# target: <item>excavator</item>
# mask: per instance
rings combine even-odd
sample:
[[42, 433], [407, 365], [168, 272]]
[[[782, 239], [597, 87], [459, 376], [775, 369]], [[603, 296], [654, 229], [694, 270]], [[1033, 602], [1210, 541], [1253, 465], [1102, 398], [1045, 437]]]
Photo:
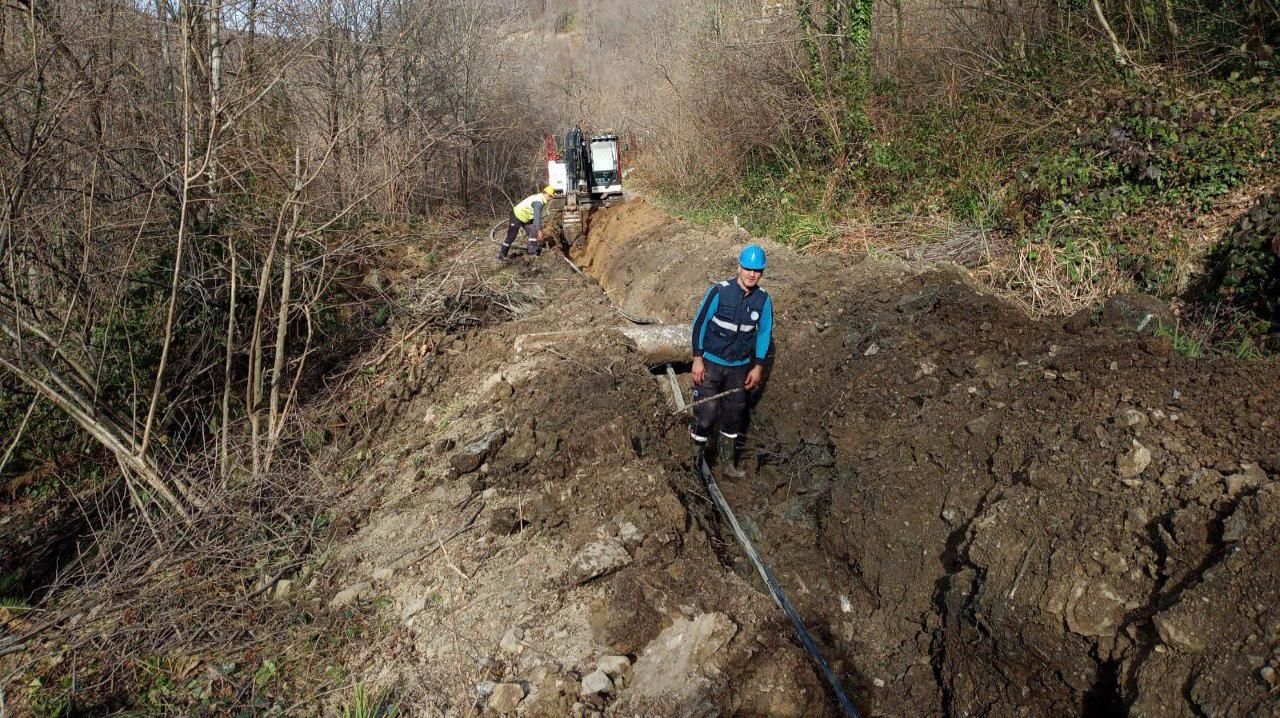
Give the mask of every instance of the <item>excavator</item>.
[[562, 147], [557, 148], [554, 138], [548, 136], [546, 140], [546, 155], [548, 182], [565, 201], [561, 215], [561, 238], [568, 247], [575, 247], [584, 239], [589, 228], [590, 219], [595, 210], [623, 201], [620, 143], [617, 134], [609, 133], [587, 136], [578, 125], [566, 132]]

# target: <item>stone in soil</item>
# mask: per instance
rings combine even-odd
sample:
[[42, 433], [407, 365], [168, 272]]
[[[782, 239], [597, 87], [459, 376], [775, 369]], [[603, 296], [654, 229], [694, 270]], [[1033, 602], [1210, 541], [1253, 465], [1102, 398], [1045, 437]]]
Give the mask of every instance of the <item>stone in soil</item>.
[[569, 576], [572, 583], [581, 584], [593, 579], [609, 574], [631, 563], [631, 558], [621, 543], [613, 538], [588, 544], [578, 551], [570, 563]]
[[597, 669], [583, 678], [581, 684], [580, 694], [584, 696], [604, 695], [613, 693], [614, 689], [613, 681], [604, 671]]
[[738, 626], [723, 613], [702, 613], [691, 619], [679, 618], [646, 646], [632, 667], [631, 690], [636, 695], [657, 697], [666, 693], [686, 699], [696, 693], [700, 686], [698, 677], [721, 672], [716, 664], [718, 654], [737, 634]]
[[508, 653], [517, 654], [523, 653], [525, 647], [523, 642], [524, 636], [524, 630], [517, 626], [508, 629], [504, 634], [500, 641], [500, 649]]
[[1152, 458], [1150, 451], [1136, 440], [1132, 440], [1132, 449], [1116, 458], [1116, 464], [1122, 479], [1132, 479], [1138, 477], [1150, 465]]
[[486, 707], [500, 714], [509, 714], [514, 712], [524, 698], [525, 694], [524, 688], [520, 683], [498, 683], [493, 689], [486, 702]]
[[502, 444], [506, 437], [505, 429], [498, 428], [465, 445], [450, 458], [450, 464], [458, 474], [466, 474], [477, 470]]
[[611, 656], [604, 656], [597, 661], [597, 668], [613, 678], [624, 675], [631, 668], [631, 660], [625, 656], [613, 655]]
[[341, 591], [334, 596], [330, 602], [330, 607], [337, 608], [346, 607], [354, 604], [366, 595], [371, 587], [369, 583], [365, 582], [360, 582]]

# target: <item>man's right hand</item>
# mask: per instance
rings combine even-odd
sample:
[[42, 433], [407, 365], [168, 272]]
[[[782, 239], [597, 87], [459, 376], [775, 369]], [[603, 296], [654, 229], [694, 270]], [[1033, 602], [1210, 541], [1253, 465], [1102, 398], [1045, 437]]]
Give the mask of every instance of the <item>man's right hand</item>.
[[1274, 254], [1280, 255], [1280, 235], [1278, 235], [1271, 241], [1271, 249]]
[[700, 384], [703, 382], [705, 375], [705, 365], [702, 357], [695, 357], [693, 360], [691, 373], [695, 384]]

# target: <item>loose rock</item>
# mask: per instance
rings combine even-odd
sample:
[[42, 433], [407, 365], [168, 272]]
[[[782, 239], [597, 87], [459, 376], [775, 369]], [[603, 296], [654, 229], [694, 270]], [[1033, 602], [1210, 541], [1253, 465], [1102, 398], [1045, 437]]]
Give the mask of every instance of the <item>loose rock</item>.
[[1243, 463], [1240, 472], [1227, 476], [1224, 480], [1228, 495], [1234, 498], [1246, 490], [1257, 489], [1266, 481], [1266, 473], [1255, 463]]
[[1162, 641], [1177, 650], [1190, 653], [1198, 652], [1204, 649], [1205, 645], [1203, 641], [1196, 633], [1174, 617], [1167, 615], [1160, 615], [1155, 618], [1155, 625]]
[[336, 594], [330, 602], [330, 607], [337, 608], [349, 606], [354, 604], [366, 595], [370, 588], [370, 584], [366, 582], [360, 582]]
[[723, 613], [703, 613], [690, 620], [679, 618], [645, 647], [632, 668], [630, 691], [641, 696], [657, 696], [665, 693], [677, 696], [691, 696], [699, 689], [698, 676], [712, 674], [720, 670], [716, 664], [718, 654], [737, 634], [739, 627]]
[[625, 547], [634, 547], [640, 545], [645, 538], [645, 534], [638, 529], [634, 523], [627, 521], [620, 524], [618, 535], [618, 539], [623, 543]]
[[450, 459], [451, 466], [460, 474], [466, 474], [476, 470], [501, 446], [506, 437], [505, 429], [498, 428], [462, 447]]
[[1102, 325], [1111, 327], [1120, 332], [1154, 334], [1157, 328], [1174, 326], [1176, 322], [1168, 304], [1152, 296], [1140, 294], [1116, 294], [1105, 302], [1099, 319]]
[[523, 642], [524, 636], [524, 630], [517, 625], [508, 629], [504, 634], [500, 641], [500, 649], [508, 653], [519, 654], [523, 652], [525, 647]]
[[524, 688], [520, 683], [498, 683], [494, 688], [486, 703], [487, 707], [501, 714], [508, 714], [514, 712], [524, 698], [525, 694]]
[[614, 538], [585, 545], [572, 559], [569, 571], [570, 580], [576, 585], [611, 573], [631, 563], [631, 557], [620, 543]]
[[583, 678], [581, 685], [581, 695], [588, 696], [607, 694], [611, 694], [614, 690], [614, 683], [604, 671], [597, 669]]
[[1150, 451], [1138, 441], [1134, 440], [1130, 451], [1119, 456], [1116, 461], [1117, 467], [1122, 478], [1136, 478], [1148, 467], [1152, 459]]
[[597, 668], [605, 673], [612, 678], [624, 675], [631, 669], [631, 660], [625, 656], [613, 655], [611, 656], [604, 656], [597, 661]]

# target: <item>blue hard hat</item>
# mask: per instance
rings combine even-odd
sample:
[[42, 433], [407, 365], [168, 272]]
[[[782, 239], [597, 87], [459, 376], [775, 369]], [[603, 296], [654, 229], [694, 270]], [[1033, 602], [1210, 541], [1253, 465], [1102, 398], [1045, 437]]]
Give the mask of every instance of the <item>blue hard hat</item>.
[[742, 251], [739, 257], [739, 264], [744, 268], [750, 270], [763, 271], [766, 266], [766, 258], [764, 250], [758, 245], [752, 244], [745, 247]]

